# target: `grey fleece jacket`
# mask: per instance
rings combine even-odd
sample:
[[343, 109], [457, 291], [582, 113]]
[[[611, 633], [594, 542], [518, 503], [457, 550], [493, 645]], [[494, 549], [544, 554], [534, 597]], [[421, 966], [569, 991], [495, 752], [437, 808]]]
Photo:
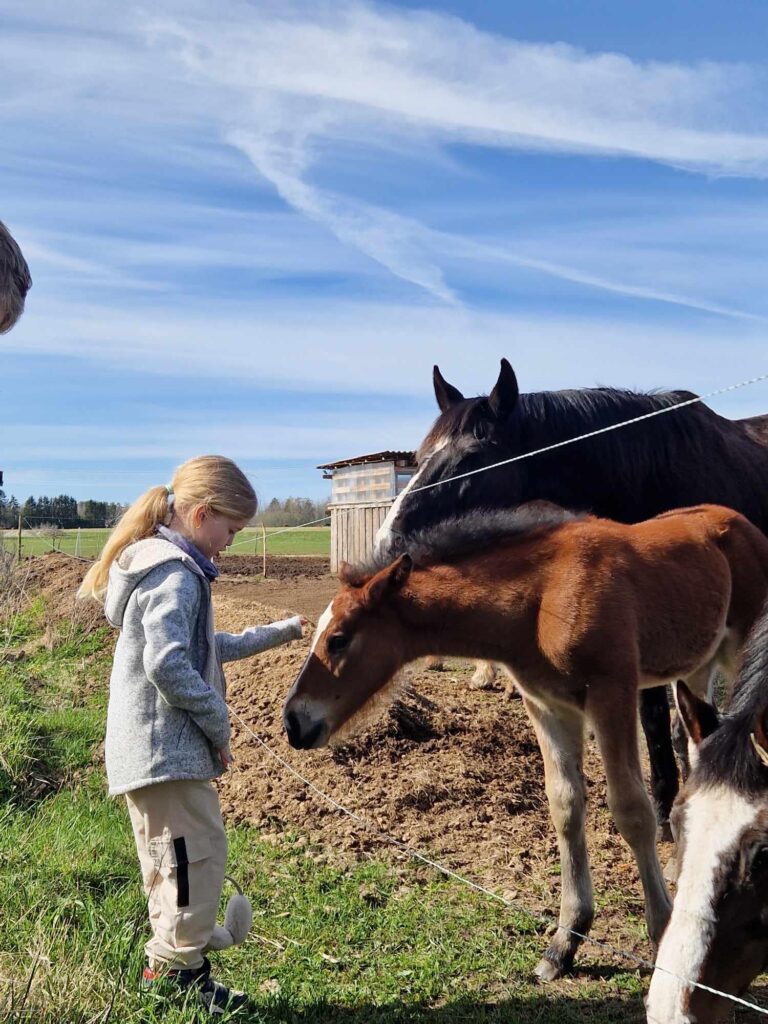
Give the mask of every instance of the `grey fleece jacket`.
[[240, 634], [214, 633], [210, 584], [193, 559], [177, 546], [161, 538], [149, 538], [128, 546], [111, 568], [104, 608], [109, 623], [120, 628], [111, 675], [105, 753], [109, 792], [114, 796], [155, 783], [182, 779], [211, 780], [224, 771], [216, 752], [228, 743], [230, 730], [222, 662], [243, 658], [302, 636], [300, 617], [251, 628]]

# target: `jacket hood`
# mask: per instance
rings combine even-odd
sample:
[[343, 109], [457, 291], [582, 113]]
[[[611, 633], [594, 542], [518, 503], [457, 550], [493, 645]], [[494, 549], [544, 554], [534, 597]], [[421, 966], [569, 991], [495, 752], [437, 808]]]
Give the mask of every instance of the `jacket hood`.
[[191, 557], [174, 544], [159, 537], [152, 537], [135, 542], [126, 548], [110, 567], [107, 589], [104, 605], [105, 615], [112, 626], [121, 628], [126, 607], [131, 595], [138, 584], [156, 567], [171, 561], [179, 561], [197, 575], [204, 579], [204, 575]]

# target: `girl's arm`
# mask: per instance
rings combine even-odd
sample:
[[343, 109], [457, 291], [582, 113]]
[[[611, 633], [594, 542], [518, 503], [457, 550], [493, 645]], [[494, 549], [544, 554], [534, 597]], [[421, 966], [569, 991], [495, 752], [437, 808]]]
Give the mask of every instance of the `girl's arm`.
[[252, 627], [239, 634], [216, 632], [216, 640], [222, 662], [241, 659], [302, 637], [302, 626], [307, 621], [299, 615], [267, 625]]
[[194, 575], [177, 562], [171, 562], [154, 569], [136, 589], [145, 637], [143, 660], [146, 676], [169, 705], [186, 710], [216, 749], [225, 748], [231, 735], [227, 705], [220, 695], [209, 686], [191, 662], [189, 652], [200, 605], [200, 586]]

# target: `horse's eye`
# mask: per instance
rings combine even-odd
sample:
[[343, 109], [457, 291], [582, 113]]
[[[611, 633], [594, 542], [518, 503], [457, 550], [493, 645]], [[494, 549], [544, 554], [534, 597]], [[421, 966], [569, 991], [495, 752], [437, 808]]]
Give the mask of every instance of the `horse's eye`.
[[327, 642], [327, 648], [330, 654], [336, 654], [344, 650], [348, 643], [348, 639], [343, 633], [338, 633], [330, 636]]
[[763, 838], [747, 844], [741, 851], [741, 858], [739, 874], [741, 885], [749, 879], [754, 881], [758, 875], [764, 877], [768, 866], [768, 847]]

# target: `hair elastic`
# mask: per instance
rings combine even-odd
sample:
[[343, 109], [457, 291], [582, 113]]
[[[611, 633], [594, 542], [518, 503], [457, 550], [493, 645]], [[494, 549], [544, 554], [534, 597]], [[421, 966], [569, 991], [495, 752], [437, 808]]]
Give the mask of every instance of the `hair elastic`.
[[168, 515], [166, 525], [169, 524], [172, 517], [175, 500], [175, 495], [172, 483], [167, 483], [164, 485], [167, 493], [167, 503]]

